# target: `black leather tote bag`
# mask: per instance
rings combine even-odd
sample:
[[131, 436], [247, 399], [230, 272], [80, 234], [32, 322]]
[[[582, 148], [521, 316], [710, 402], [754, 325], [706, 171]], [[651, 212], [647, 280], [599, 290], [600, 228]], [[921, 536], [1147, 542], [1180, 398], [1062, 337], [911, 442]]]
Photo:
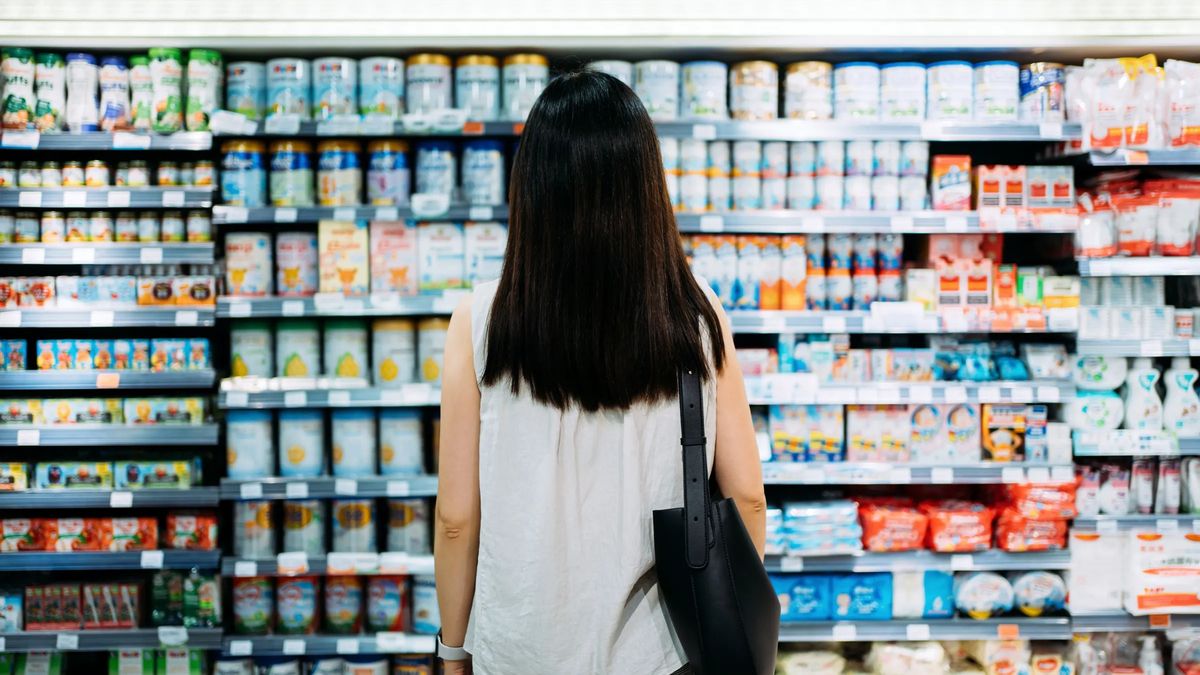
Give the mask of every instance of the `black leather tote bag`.
[[711, 500], [707, 467], [700, 377], [695, 372], [681, 372], [679, 393], [681, 418], [684, 489], [684, 507], [653, 511], [656, 568], [660, 590], [675, 629], [695, 675], [773, 675], [777, 653], [780, 618], [780, 606], [770, 580], [732, 499]]

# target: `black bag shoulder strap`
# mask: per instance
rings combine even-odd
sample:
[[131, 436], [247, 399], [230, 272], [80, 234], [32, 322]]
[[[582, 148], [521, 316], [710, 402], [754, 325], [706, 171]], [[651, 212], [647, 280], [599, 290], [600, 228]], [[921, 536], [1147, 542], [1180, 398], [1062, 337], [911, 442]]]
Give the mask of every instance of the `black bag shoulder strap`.
[[689, 566], [700, 570], [708, 565], [708, 548], [707, 535], [710, 497], [707, 464], [702, 391], [700, 377], [694, 370], [681, 370], [679, 391], [684, 489], [684, 504], [685, 526], [684, 536], [685, 558]]

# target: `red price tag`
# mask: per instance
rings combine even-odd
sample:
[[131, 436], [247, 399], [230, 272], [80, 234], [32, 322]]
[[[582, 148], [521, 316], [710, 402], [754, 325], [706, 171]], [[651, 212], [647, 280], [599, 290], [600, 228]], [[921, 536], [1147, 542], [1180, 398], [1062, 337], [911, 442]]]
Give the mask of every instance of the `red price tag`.
[[1018, 624], [999, 624], [997, 627], [997, 637], [1001, 640], [1015, 640], [1020, 638], [1020, 629]]

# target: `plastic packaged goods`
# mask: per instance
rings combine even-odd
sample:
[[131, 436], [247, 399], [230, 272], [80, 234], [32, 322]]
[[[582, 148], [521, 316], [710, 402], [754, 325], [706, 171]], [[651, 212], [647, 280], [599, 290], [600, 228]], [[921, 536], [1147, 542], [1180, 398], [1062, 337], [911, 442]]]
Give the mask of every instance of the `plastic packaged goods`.
[[35, 91], [35, 78], [36, 68], [33, 51], [25, 48], [11, 47], [0, 52], [0, 83], [3, 87], [0, 99], [3, 129], [25, 130], [34, 121], [36, 104]]
[[778, 118], [778, 69], [775, 64], [765, 61], [748, 61], [732, 65], [729, 72], [730, 98], [730, 114], [733, 119], [744, 120], [763, 120]]
[[150, 130], [153, 124], [154, 116], [154, 88], [149, 57], [140, 55], [130, 56], [129, 65], [130, 111], [132, 127], [136, 130]]
[[151, 129], [157, 133], [174, 133], [183, 127], [185, 109], [182, 90], [183, 80], [182, 54], [180, 50], [169, 48], [150, 48], [149, 53], [152, 96], [151, 117]]
[[534, 103], [549, 81], [549, 69], [548, 62], [542, 54], [512, 54], [504, 58], [502, 70], [503, 85], [502, 90], [504, 111], [506, 119], [522, 123], [527, 117]]
[[652, 119], [656, 121], [668, 121], [677, 119], [679, 115], [680, 67], [676, 62], [661, 60], [638, 61], [634, 66], [634, 89]]
[[694, 61], [683, 64], [682, 69], [681, 98], [681, 116], [685, 119], [726, 119], [729, 115], [729, 107], [727, 100], [728, 67], [724, 63], [717, 61]]
[[1081, 80], [1081, 98], [1084, 108], [1081, 122], [1084, 134], [1083, 149], [1106, 149], [1120, 147], [1141, 147], [1161, 145], [1161, 131], [1156, 112], [1159, 101], [1160, 80], [1155, 55], [1149, 54], [1139, 58], [1085, 59], [1083, 76]]
[[496, 121], [500, 119], [501, 98], [501, 86], [499, 62], [495, 57], [488, 55], [465, 55], [457, 59], [455, 73], [455, 104], [460, 109], [466, 109], [469, 120], [488, 121]]
[[291, 577], [277, 580], [276, 597], [276, 632], [285, 635], [299, 635], [316, 633], [318, 625], [319, 590], [321, 586], [317, 577]]
[[1010, 582], [1005, 577], [989, 571], [955, 575], [955, 602], [957, 609], [971, 618], [978, 619], [987, 619], [995, 615], [1002, 615], [1011, 611], [1014, 604], [1014, 590]]
[[266, 64], [266, 85], [267, 89], [266, 108], [267, 118], [282, 115], [293, 116], [302, 120], [310, 119], [312, 104], [312, 77], [311, 66], [307, 60], [292, 58], [277, 58], [269, 60]]
[[129, 72], [124, 58], [111, 56], [102, 59], [98, 79], [100, 92], [99, 109], [99, 125], [101, 130], [110, 131], [129, 128], [130, 123]]
[[275, 603], [274, 590], [271, 580], [265, 577], [239, 577], [232, 580], [232, 590], [233, 632], [239, 635], [265, 635], [269, 633], [274, 623]]
[[208, 131], [211, 114], [222, 106], [222, 95], [223, 71], [221, 55], [216, 51], [205, 49], [191, 49], [188, 54], [187, 75], [186, 125], [189, 131]]
[[896, 62], [882, 65], [880, 69], [880, 117], [885, 120], [925, 119], [926, 111], [925, 91], [926, 85], [926, 69], [924, 65], [916, 62]]
[[434, 576], [417, 575], [412, 578], [412, 597], [413, 631], [419, 634], [432, 635], [437, 633], [440, 629], [440, 616], [437, 602]]
[[835, 65], [833, 69], [833, 117], [837, 119], [878, 119], [880, 110], [880, 69], [878, 64], [869, 62], [847, 62]]
[[266, 109], [266, 69], [263, 63], [244, 61], [230, 62], [226, 67], [226, 108], [232, 111], [243, 115], [252, 120], [259, 120], [264, 116]]
[[83, 53], [67, 53], [66, 60], [67, 99], [66, 115], [67, 129], [73, 133], [96, 131], [99, 127], [99, 107], [97, 95], [99, 72], [94, 56]]
[[369, 577], [367, 582], [366, 597], [366, 626], [369, 631], [402, 631], [408, 628], [409, 602], [409, 578], [401, 576], [382, 575]]
[[407, 59], [405, 76], [406, 84], [406, 113], [427, 115], [452, 107], [453, 80], [451, 60], [447, 55], [431, 53], [422, 53], [413, 55]]
[[324, 588], [324, 618], [325, 632], [333, 634], [356, 634], [361, 631], [363, 622], [363, 584], [361, 578], [353, 576], [330, 576], [325, 579]]
[[833, 113], [833, 88], [832, 67], [829, 63], [816, 61], [796, 62], [787, 66], [784, 87], [784, 117], [791, 119], [829, 119]]

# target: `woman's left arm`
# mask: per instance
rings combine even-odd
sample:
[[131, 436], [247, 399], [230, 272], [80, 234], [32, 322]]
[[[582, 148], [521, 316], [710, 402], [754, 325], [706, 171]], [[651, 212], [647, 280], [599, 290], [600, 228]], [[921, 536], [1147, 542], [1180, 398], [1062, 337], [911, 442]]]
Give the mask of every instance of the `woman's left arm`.
[[[446, 340], [442, 378], [439, 462], [439, 483], [436, 507], [435, 544], [435, 572], [437, 593], [442, 625], [442, 641], [449, 647], [463, 646], [473, 599], [478, 558], [480, 521], [479, 468], [480, 394], [476, 378], [472, 342], [471, 307], [469, 297], [453, 312]], [[447, 662], [447, 673], [468, 673], [467, 661]]]

